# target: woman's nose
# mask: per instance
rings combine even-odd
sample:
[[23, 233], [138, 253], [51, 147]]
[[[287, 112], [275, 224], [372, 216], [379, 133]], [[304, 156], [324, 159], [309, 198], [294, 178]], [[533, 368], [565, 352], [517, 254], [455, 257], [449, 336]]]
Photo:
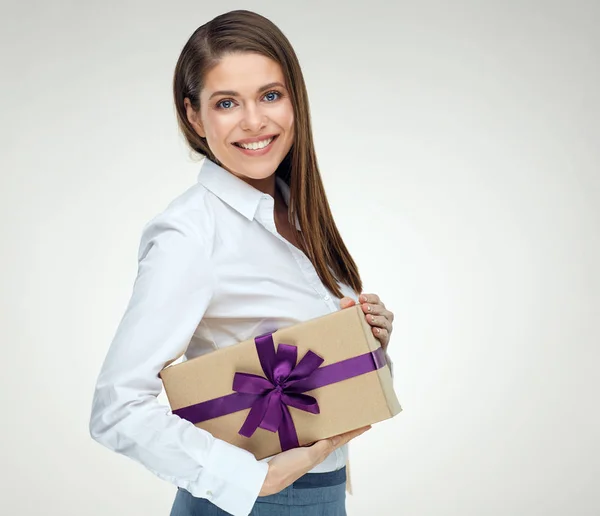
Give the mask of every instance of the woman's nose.
[[243, 129], [254, 132], [257, 132], [265, 126], [267, 117], [264, 113], [262, 113], [259, 107], [252, 105], [248, 105], [244, 110], [244, 114], [241, 126]]

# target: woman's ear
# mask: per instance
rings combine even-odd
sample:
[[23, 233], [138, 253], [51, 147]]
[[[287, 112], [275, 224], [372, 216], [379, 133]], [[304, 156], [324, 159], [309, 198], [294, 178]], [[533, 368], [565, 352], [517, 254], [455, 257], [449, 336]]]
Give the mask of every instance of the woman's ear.
[[186, 109], [186, 115], [189, 122], [195, 130], [200, 137], [205, 138], [206, 136], [202, 123], [200, 119], [199, 111], [194, 110], [190, 100], [186, 97], [184, 100], [184, 104]]

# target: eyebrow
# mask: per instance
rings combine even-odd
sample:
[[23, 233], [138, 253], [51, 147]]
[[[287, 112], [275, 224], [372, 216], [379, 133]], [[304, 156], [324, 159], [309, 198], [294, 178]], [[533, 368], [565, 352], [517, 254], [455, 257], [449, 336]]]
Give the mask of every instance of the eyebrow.
[[[239, 93], [232, 90], [219, 90], [212, 93], [208, 100], [209, 100], [218, 95], [239, 96]], [[260, 93], [265, 90], [271, 88], [278, 86], [284, 88], [283, 84], [279, 82], [273, 82], [260, 87], [259, 87], [256, 93]]]

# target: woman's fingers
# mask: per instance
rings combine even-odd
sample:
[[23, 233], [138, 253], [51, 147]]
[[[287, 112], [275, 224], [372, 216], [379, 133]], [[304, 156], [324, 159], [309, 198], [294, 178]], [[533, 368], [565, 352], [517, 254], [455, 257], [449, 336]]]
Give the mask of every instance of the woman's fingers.
[[364, 293], [360, 295], [359, 300], [360, 302], [374, 304], [381, 304], [383, 307], [384, 305], [377, 294], [371, 294], [373, 293], [366, 294]]
[[366, 317], [371, 326], [377, 327], [385, 330], [389, 333], [392, 329], [392, 324], [390, 320], [384, 315], [374, 315], [368, 314]]
[[364, 313], [369, 314], [373, 314], [382, 315], [386, 313], [387, 311], [384, 307], [383, 305], [379, 304], [365, 303], [361, 303], [361, 307]]
[[372, 428], [371, 424], [366, 426], [338, 435], [336, 440], [334, 441], [334, 445], [336, 448], [341, 446], [345, 444], [356, 437], [357, 437]]
[[367, 321], [371, 326], [372, 333], [380, 342], [382, 347], [386, 350], [393, 327], [394, 314], [390, 310], [386, 309], [384, 304], [376, 294], [361, 294], [358, 299], [361, 303], [361, 307]]
[[321, 462], [331, 453], [336, 449], [342, 446], [365, 432], [371, 428], [371, 424], [370, 425], [357, 429], [326, 439], [318, 441], [308, 448], [314, 453], [315, 465], [319, 464]]

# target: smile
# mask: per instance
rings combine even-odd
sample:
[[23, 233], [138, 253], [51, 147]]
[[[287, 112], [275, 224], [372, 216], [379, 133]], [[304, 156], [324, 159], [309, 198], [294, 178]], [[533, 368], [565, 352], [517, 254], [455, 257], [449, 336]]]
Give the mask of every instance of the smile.
[[235, 142], [233, 145], [246, 155], [257, 156], [266, 154], [271, 148], [273, 143], [278, 137], [280, 135], [275, 135], [277, 136], [260, 141], [247, 144]]

